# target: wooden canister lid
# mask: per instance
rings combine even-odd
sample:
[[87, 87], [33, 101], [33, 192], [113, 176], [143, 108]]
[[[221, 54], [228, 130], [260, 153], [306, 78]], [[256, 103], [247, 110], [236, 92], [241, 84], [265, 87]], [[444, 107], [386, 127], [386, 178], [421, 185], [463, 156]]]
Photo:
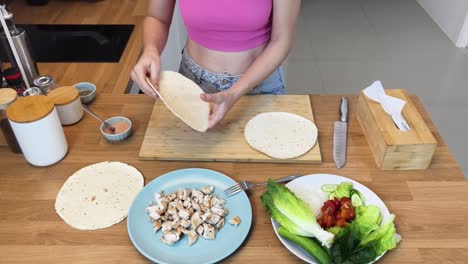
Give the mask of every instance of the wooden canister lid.
[[68, 104], [72, 102], [77, 98], [79, 97], [79, 93], [78, 89], [72, 86], [64, 86], [53, 89], [51, 92], [49, 92], [47, 96], [52, 100], [54, 104], [59, 106]]
[[10, 88], [4, 88], [0, 89], [0, 109], [6, 109], [6, 107], [16, 99], [17, 95], [17, 93], [14, 89]]
[[47, 96], [41, 95], [21, 97], [8, 107], [7, 111], [7, 115], [8, 119], [16, 123], [28, 123], [36, 121], [41, 119], [45, 117], [53, 110], [54, 106], [52, 102]]

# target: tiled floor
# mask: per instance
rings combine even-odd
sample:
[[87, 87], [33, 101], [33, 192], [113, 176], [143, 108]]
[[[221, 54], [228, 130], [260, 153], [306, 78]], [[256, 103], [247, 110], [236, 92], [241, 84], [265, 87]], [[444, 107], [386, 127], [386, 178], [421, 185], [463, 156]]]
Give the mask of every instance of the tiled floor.
[[294, 48], [289, 57], [286, 67], [286, 77], [289, 94], [321, 93], [356, 93], [375, 80], [381, 80], [386, 88], [405, 88], [411, 93], [419, 95], [452, 152], [468, 178], [468, 145], [465, 137], [468, 129], [468, 50], [456, 48], [416, 1], [412, 0], [303, 0], [299, 19]]

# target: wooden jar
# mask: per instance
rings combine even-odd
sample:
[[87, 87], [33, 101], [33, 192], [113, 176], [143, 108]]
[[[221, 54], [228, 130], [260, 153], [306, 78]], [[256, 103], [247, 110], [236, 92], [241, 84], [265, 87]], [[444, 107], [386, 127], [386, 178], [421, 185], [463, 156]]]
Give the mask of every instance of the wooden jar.
[[14, 133], [20, 146], [26, 160], [31, 164], [37, 166], [47, 166], [55, 163], [59, 161], [66, 155], [68, 148], [67, 142], [61, 125], [60, 120], [54, 105], [49, 98], [43, 95], [37, 95], [20, 98], [10, 105], [7, 111], [7, 115]]
[[84, 113], [82, 107], [78, 89], [72, 86], [64, 86], [56, 88], [49, 92], [48, 96], [52, 101], [56, 107], [62, 125], [69, 125], [74, 124], [81, 120]]
[[412, 130], [404, 132], [399, 130], [393, 122], [391, 116], [384, 111], [381, 105], [371, 100], [362, 91], [359, 97], [357, 109], [357, 117], [368, 143], [378, 167], [382, 170], [411, 170], [426, 169], [430, 164], [436, 149], [437, 143], [431, 132], [418, 112], [412, 101], [405, 91], [400, 89], [386, 90], [386, 94], [406, 101], [403, 111], [403, 115], [410, 126]]

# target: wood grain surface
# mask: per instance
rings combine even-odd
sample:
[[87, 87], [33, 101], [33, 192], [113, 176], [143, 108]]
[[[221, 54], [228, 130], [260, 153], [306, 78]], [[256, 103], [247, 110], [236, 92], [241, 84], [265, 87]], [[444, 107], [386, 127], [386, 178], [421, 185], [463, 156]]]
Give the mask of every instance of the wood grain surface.
[[[430, 169], [417, 171], [381, 171], [377, 168], [355, 114], [357, 96], [348, 96], [350, 104], [348, 161], [344, 169], [335, 169], [332, 153], [333, 123], [338, 118], [337, 107], [341, 96], [311, 96], [323, 159], [323, 164], [287, 164], [208, 162], [145, 161], [139, 160], [138, 154], [155, 101], [144, 95], [108, 95], [99, 97], [89, 106], [104, 118], [119, 115], [128, 116], [133, 122], [135, 131], [131, 138], [119, 144], [105, 142], [99, 131], [99, 122], [90, 116], [85, 116], [78, 124], [64, 128], [70, 149], [65, 159], [55, 165], [43, 168], [28, 165], [20, 155], [12, 154], [7, 147], [0, 147], [0, 263], [148, 263], [132, 245], [127, 235], [126, 221], [109, 228], [95, 231], [79, 231], [65, 224], [54, 211], [55, 198], [64, 181], [77, 170], [93, 163], [109, 160], [118, 160], [136, 167], [144, 174], [146, 184], [158, 176], [173, 170], [194, 167], [205, 168], [219, 171], [237, 180], [264, 181], [270, 177], [275, 178], [294, 173], [310, 174], [319, 173], [331, 173], [351, 178], [364, 184], [374, 191], [396, 216], [396, 226], [403, 239], [396, 250], [389, 252], [381, 259], [381, 263], [465, 263], [468, 258], [468, 184], [464, 179], [460, 168], [416, 97], [411, 97], [439, 143]], [[224, 262], [229, 263], [301, 263], [298, 259], [282, 246], [273, 231], [268, 215], [262, 207], [259, 198], [265, 189], [260, 187], [248, 192], [253, 209], [253, 222], [250, 233], [245, 243]]]
[[246, 96], [240, 99], [216, 129], [202, 133], [193, 130], [174, 115], [170, 111], [161, 101], [155, 103], [139, 155], [142, 159], [151, 160], [213, 161], [254, 162], [289, 163], [320, 163], [322, 159], [318, 142], [309, 152], [299, 157], [291, 159], [275, 159], [250, 147], [244, 136], [244, 128], [249, 120], [260, 113], [269, 112], [288, 112], [300, 115], [314, 122], [309, 96], [305, 95], [285, 95], [279, 96], [269, 95], [261, 96]]

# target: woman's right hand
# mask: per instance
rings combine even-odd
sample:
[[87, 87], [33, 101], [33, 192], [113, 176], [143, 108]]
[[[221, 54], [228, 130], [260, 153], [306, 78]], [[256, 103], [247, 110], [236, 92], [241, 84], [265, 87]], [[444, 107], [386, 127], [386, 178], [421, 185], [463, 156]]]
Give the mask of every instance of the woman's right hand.
[[153, 90], [146, 82], [146, 78], [148, 78], [156, 89], [158, 89], [158, 83], [160, 67], [160, 59], [159, 52], [154, 48], [145, 48], [142, 54], [137, 63], [132, 71], [131, 75], [132, 79], [136, 82], [142, 91], [146, 94], [156, 99], [158, 98], [157, 94]]

